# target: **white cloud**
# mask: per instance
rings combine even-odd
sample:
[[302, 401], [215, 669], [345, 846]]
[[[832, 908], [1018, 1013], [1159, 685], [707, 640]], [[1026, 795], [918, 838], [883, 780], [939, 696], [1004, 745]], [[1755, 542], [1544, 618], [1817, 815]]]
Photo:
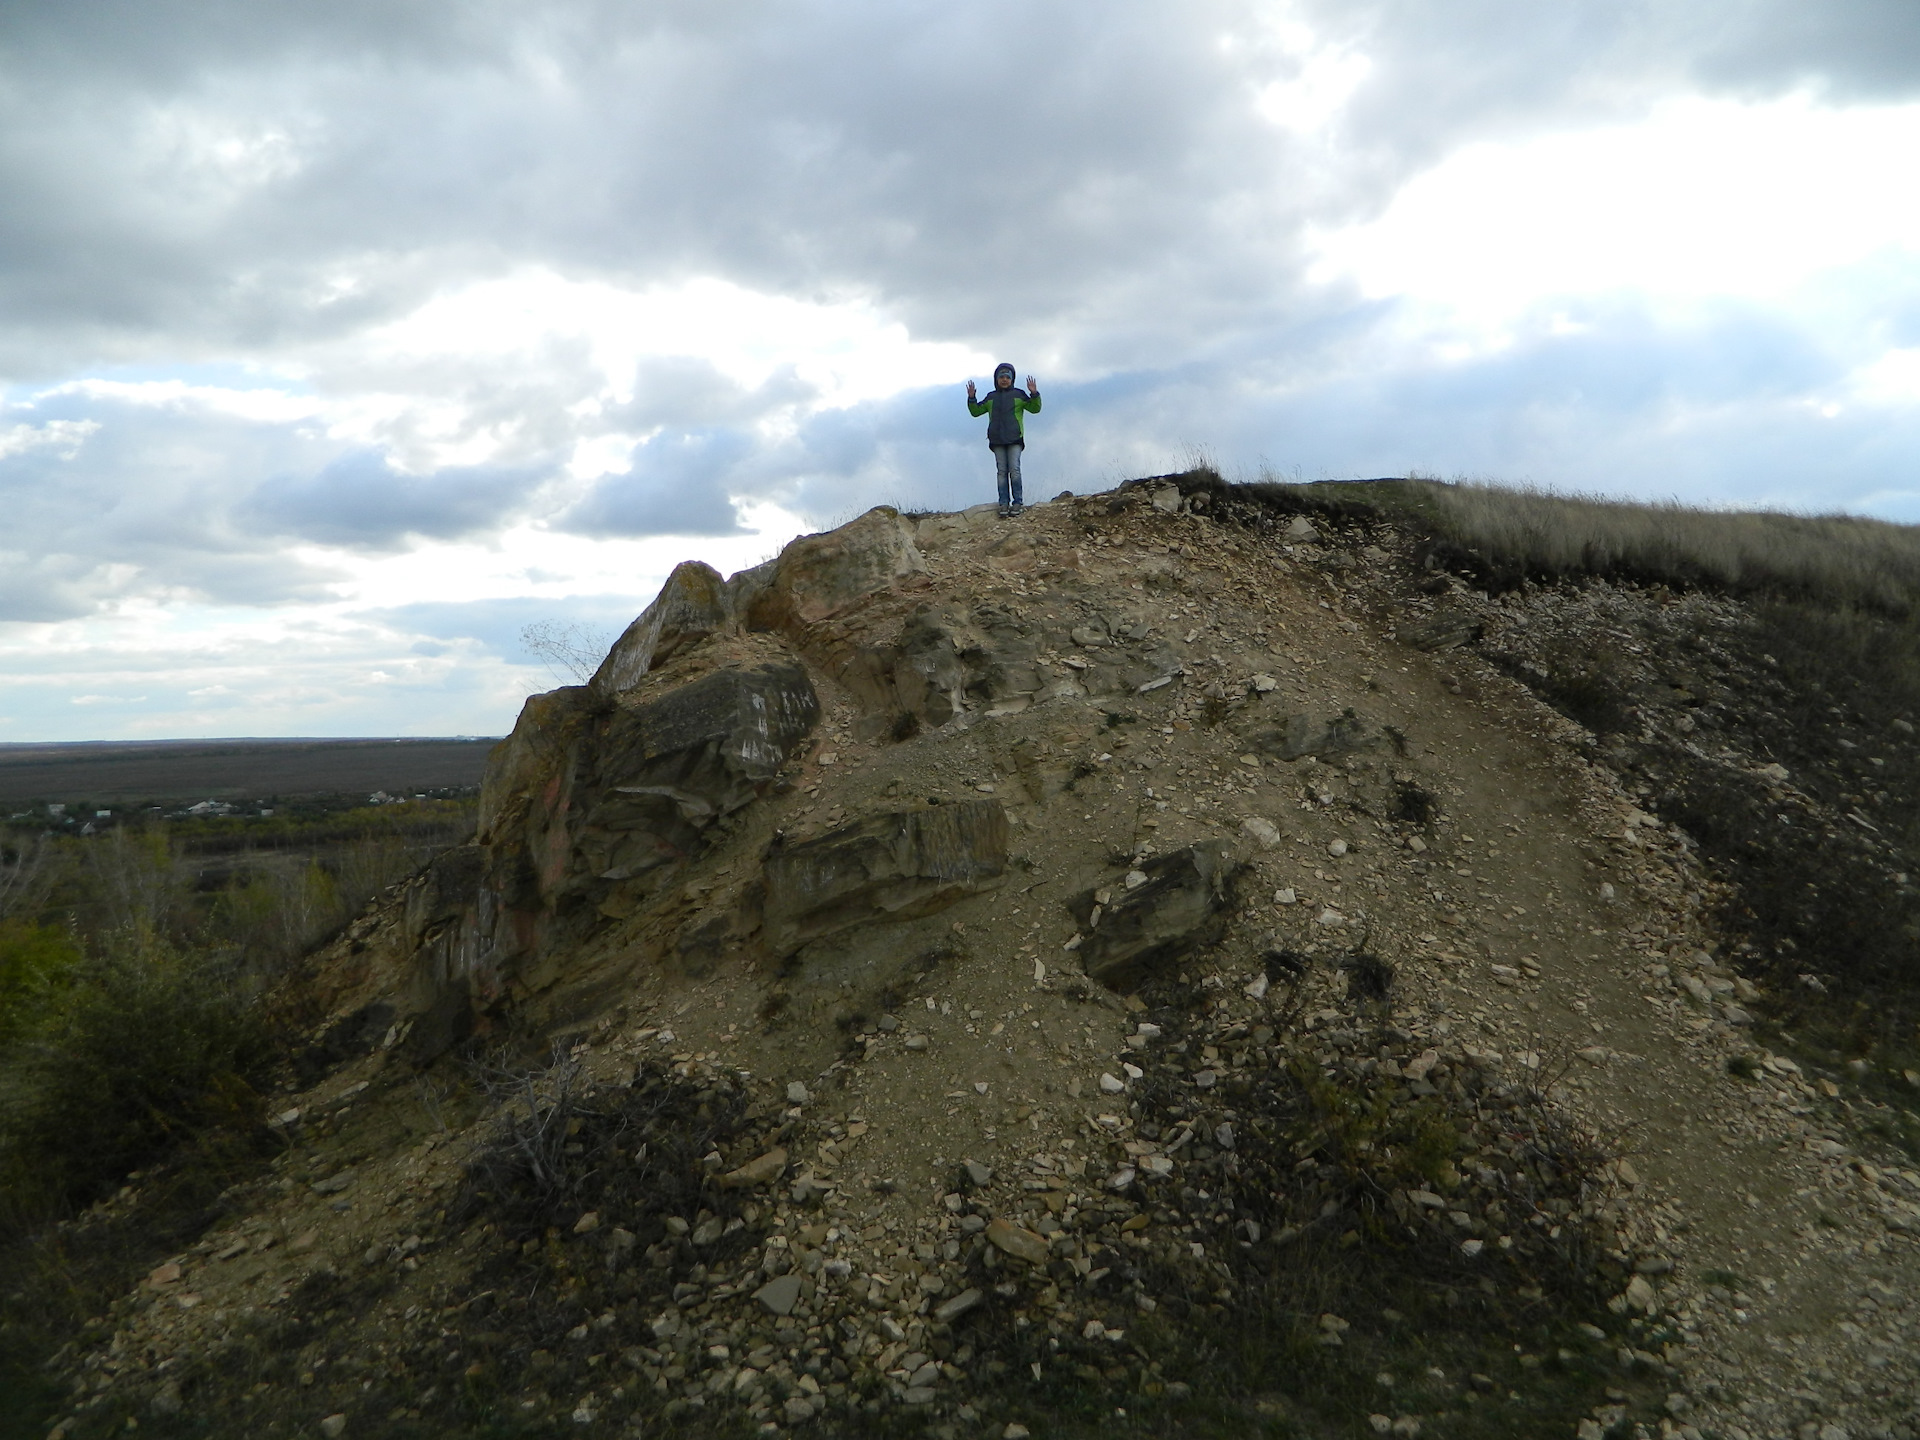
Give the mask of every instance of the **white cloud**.
[[1235, 50], [1244, 44], [1258, 64], [1261, 59], [1286, 73], [1258, 85], [1254, 105], [1259, 114], [1279, 127], [1307, 136], [1325, 130], [1343, 114], [1352, 98], [1374, 68], [1372, 59], [1352, 44], [1328, 41], [1286, 8], [1258, 18], [1247, 37], [1226, 42]]
[[1684, 8], [1499, 0], [1448, 8], [1402, 0], [1115, 0], [1101, 7], [985, 0], [983, 9], [541, 5], [248, 7], [188, 0], [96, 23], [88, 6], [24, 7], [0, 63], [0, 367], [11, 403], [0, 414], [0, 651], [11, 737], [70, 732], [78, 696], [102, 734], [497, 732], [538, 675], [513, 648], [528, 619], [617, 626], [686, 555], [732, 570], [880, 499], [941, 507], [991, 496], [980, 426], [960, 410], [958, 383], [1009, 356], [1048, 385], [1026, 464], [1032, 493], [1097, 486], [1207, 448], [1227, 466], [1332, 475], [1422, 469], [1733, 500], [1900, 505], [1920, 433], [1920, 202], [1904, 179], [1920, 146], [1920, 12], [1898, 1], [1704, 0]]
[[[594, 612], [609, 617], [597, 627], [614, 634], [643, 607], [680, 559], [702, 558], [726, 573], [757, 564], [803, 527], [799, 518], [772, 505], [744, 506], [745, 534], [707, 539], [667, 538], [599, 541], [531, 526], [514, 527], [483, 542], [426, 543], [403, 555], [368, 557], [327, 547], [297, 547], [289, 558], [336, 575], [327, 599], [271, 610], [212, 606], [179, 598], [131, 600], [82, 618], [46, 625], [0, 625], [0, 674], [8, 675], [11, 717], [0, 721], [0, 740], [65, 734], [58, 713], [73, 706], [121, 718], [92, 722], [91, 735], [358, 734], [501, 733], [526, 693], [554, 683], [516, 643], [519, 620], [502, 633], [493, 609], [508, 600], [525, 620], [578, 613], [581, 597], [597, 597]], [[412, 609], [435, 612], [427, 632], [446, 638], [425, 654]], [[462, 629], [462, 606], [472, 609], [471, 628]]]
[[1891, 252], [1909, 264], [1920, 263], [1920, 188], [1899, 181], [1920, 151], [1920, 105], [1825, 108], [1800, 95], [1762, 104], [1688, 97], [1667, 101], [1636, 123], [1466, 146], [1405, 186], [1377, 221], [1317, 235], [1318, 279], [1354, 278], [1369, 298], [1404, 297], [1449, 308], [1488, 324], [1555, 299], [1629, 291], [1693, 305], [1716, 296], [1783, 301], [1822, 275]]
[[579, 355], [586, 361], [564, 403], [564, 415], [583, 432], [568, 464], [576, 480], [623, 471], [614, 451], [646, 437], [595, 433], [597, 416], [634, 403], [644, 361], [664, 359], [696, 360], [745, 390], [759, 390], [780, 374], [791, 374], [802, 389], [793, 400], [758, 417], [761, 428], [789, 431], [796, 415], [883, 398], [924, 384], [957, 379], [991, 366], [987, 352], [959, 343], [914, 340], [904, 325], [864, 299], [810, 300], [765, 293], [710, 276], [642, 287], [571, 278], [539, 266], [436, 296], [406, 316], [354, 341], [349, 364], [315, 375], [320, 388], [350, 387], [356, 372], [414, 374], [433, 388], [416, 395], [390, 390], [341, 397], [332, 404], [332, 433], [344, 438], [388, 442], [410, 425], [409, 468], [486, 463], [512, 452], [512, 431], [480, 418], [479, 408], [447, 397], [460, 389], [453, 368], [491, 372], [510, 365], [535, 374], [552, 369], [555, 354]]
[[77, 455], [86, 438], [100, 429], [99, 422], [90, 421], [51, 421], [40, 425], [18, 424], [0, 430], [0, 459], [44, 449], [53, 451], [65, 460]]
[[1852, 398], [1866, 404], [1920, 406], [1920, 347], [1905, 347], [1890, 350], [1855, 373], [1851, 379]]
[[702, 559], [726, 574], [757, 564], [806, 527], [802, 518], [774, 504], [756, 503], [741, 507], [745, 534], [720, 537], [593, 538], [528, 524], [516, 525], [480, 542], [426, 543], [401, 554], [368, 558], [317, 549], [298, 552], [311, 563], [335, 566], [347, 573], [336, 590], [342, 604], [357, 607], [393, 607], [424, 601], [470, 602], [512, 595], [557, 597], [598, 593], [635, 593], [650, 596], [682, 559]]
[[[137, 381], [91, 378], [51, 386], [35, 395], [34, 403], [73, 396], [156, 409], [193, 410], [267, 424], [287, 424], [320, 416], [325, 410], [318, 398], [268, 386], [245, 388], [192, 383], [178, 379]], [[88, 422], [94, 430], [99, 424]]]

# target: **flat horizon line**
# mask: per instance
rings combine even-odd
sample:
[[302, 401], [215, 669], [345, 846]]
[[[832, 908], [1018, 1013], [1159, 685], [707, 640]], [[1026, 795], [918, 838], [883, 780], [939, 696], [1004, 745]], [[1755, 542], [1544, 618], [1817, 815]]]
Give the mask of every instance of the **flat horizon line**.
[[274, 737], [244, 736], [191, 737], [154, 739], [52, 740], [0, 741], [0, 750], [101, 747], [150, 747], [228, 744], [385, 744], [436, 743], [474, 743], [504, 739], [502, 735], [459, 734], [431, 736], [343, 736], [339, 737], [307, 736]]

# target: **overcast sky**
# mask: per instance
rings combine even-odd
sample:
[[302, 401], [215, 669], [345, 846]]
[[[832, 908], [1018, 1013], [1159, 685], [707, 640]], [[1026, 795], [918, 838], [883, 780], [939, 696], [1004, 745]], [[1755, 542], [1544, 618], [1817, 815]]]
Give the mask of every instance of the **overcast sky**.
[[504, 733], [525, 693], [554, 684], [518, 639], [536, 621], [617, 632], [685, 556], [736, 570], [876, 502], [949, 509], [992, 498], [991, 461], [961, 390], [1004, 358], [1040, 378], [1047, 409], [1029, 424], [1028, 494], [1093, 489], [1207, 456], [1232, 478], [1422, 475], [1920, 520], [1920, 7], [1907, 0], [1559, 0], [941, 4], [375, 0], [21, 0], [0, 9], [0, 739]]

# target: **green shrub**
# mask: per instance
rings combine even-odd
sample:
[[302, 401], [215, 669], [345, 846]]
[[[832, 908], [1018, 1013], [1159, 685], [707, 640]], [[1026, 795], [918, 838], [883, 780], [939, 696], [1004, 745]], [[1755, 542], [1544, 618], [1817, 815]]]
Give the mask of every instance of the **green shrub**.
[[0, 923], [0, 1046], [26, 1030], [35, 1012], [53, 1000], [58, 987], [81, 959], [80, 949], [68, 931], [9, 919]]
[[262, 1109], [261, 1087], [274, 1052], [264, 1015], [246, 1002], [225, 965], [159, 944], [129, 941], [72, 964], [65, 985], [0, 1053], [0, 1176], [17, 1220], [58, 1205], [84, 1203], [110, 1190], [131, 1172], [190, 1142], [217, 1148], [250, 1143]]

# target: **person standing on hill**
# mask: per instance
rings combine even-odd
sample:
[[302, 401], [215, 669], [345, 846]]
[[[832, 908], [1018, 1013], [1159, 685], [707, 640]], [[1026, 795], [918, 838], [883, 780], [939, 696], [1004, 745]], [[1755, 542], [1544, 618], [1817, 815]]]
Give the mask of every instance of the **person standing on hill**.
[[1040, 412], [1041, 400], [1035, 380], [1029, 375], [1025, 391], [1015, 388], [1015, 366], [1004, 362], [994, 369], [994, 392], [984, 401], [979, 400], [973, 380], [967, 383], [968, 410], [971, 416], [990, 415], [987, 439], [995, 458], [999, 513], [1002, 518], [1020, 514], [1024, 509], [1020, 460], [1024, 449], [1024, 414]]

